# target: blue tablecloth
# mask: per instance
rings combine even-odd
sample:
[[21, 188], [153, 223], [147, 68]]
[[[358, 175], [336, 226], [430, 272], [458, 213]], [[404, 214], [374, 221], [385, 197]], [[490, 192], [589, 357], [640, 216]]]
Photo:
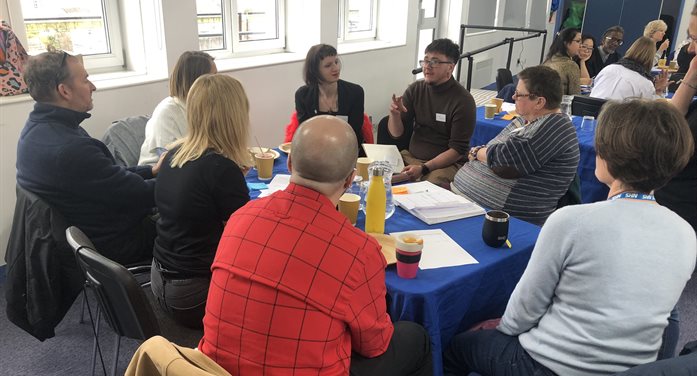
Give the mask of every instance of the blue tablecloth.
[[[412, 280], [401, 279], [396, 274], [396, 268], [393, 264], [386, 269], [386, 284], [389, 297], [388, 310], [393, 321], [404, 320], [416, 322], [424, 326], [430, 334], [433, 353], [435, 375], [442, 375], [442, 353], [454, 335], [483, 320], [501, 316], [512, 292], [526, 266], [540, 230], [538, 226], [512, 218], [508, 235], [513, 248], [492, 248], [483, 243], [481, 236], [483, 216], [479, 216], [430, 226], [398, 207], [393, 215], [386, 223], [386, 233], [411, 230], [440, 228], [480, 262], [477, 264], [419, 271], [417, 277]], [[287, 173], [285, 155], [275, 161], [274, 173]], [[247, 176], [248, 182], [259, 182], [253, 169]], [[363, 229], [365, 217], [360, 213], [357, 226]], [[260, 191], [251, 191], [251, 197], [257, 197]]]
[[[579, 141], [580, 153], [580, 159], [577, 172], [580, 179], [582, 199], [583, 203], [590, 203], [607, 199], [609, 188], [605, 185], [597, 180], [595, 176], [595, 163], [594, 132], [580, 130], [580, 126], [583, 118], [579, 116], [573, 116], [572, 121], [576, 129]], [[484, 118], [484, 111], [483, 107], [477, 107], [477, 120], [475, 129], [470, 144], [474, 146], [485, 144], [496, 136], [510, 122], [501, 119], [502, 114], [490, 120]]]

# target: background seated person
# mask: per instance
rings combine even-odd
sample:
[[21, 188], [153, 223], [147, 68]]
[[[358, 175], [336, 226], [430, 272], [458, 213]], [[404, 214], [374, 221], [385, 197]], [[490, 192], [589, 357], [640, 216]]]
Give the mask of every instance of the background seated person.
[[179, 323], [194, 328], [201, 328], [210, 281], [210, 269], [225, 223], [233, 212], [249, 201], [249, 194], [244, 175], [252, 163], [246, 145], [249, 135], [249, 103], [242, 85], [234, 78], [224, 75], [205, 75], [198, 78], [190, 90], [187, 102], [187, 116], [189, 128], [186, 136], [175, 144], [165, 157], [155, 190], [155, 197], [160, 216], [157, 222], [157, 233], [153, 253], [153, 266], [151, 270], [151, 287], [154, 295], [165, 310]]
[[509, 375], [513, 363], [519, 374], [552, 375], [609, 375], [656, 360], [669, 314], [677, 302], [694, 269], [697, 246], [695, 234], [689, 224], [667, 208], [657, 205], [651, 194], [685, 166], [693, 151], [689, 128], [681, 114], [668, 103], [661, 101], [632, 101], [605, 105], [600, 115], [595, 137], [597, 159], [595, 175], [611, 188], [607, 201], [564, 207], [552, 214], [542, 229], [525, 272], [515, 288], [497, 329], [466, 332], [456, 336], [445, 356], [445, 373], [464, 374], [471, 371], [489, 375]]
[[618, 61], [623, 56], [615, 50], [624, 44], [624, 30], [619, 24], [606, 29], [599, 42], [600, 44], [599, 48], [595, 49], [590, 59], [587, 63], [587, 67], [590, 75], [590, 77], [596, 77], [603, 68]]
[[524, 69], [518, 75], [519, 79], [515, 96], [516, 111], [520, 116], [514, 120], [486, 145], [471, 148], [469, 161], [459, 170], [452, 185], [453, 191], [491, 209], [501, 209], [516, 217], [535, 224], [542, 224], [555, 209], [559, 199], [567, 190], [576, 173], [579, 160], [579, 148], [575, 129], [568, 116], [558, 112], [561, 99], [560, 79], [555, 70], [545, 66], [537, 66]]
[[160, 153], [156, 148], [163, 148], [186, 135], [187, 131], [186, 103], [189, 90], [197, 78], [203, 74], [216, 73], [217, 68], [213, 58], [209, 54], [199, 51], [187, 51], [180, 56], [171, 75], [169, 82], [170, 95], [161, 101], [156, 107], [146, 125], [145, 132], [145, 139], [141, 147], [139, 165], [152, 164], [158, 162]]
[[104, 143], [91, 137], [79, 124], [91, 116], [88, 112], [93, 108], [92, 93], [96, 88], [89, 79], [81, 60], [62, 51], [51, 51], [30, 57], [24, 72], [30, 95], [37, 102], [21, 133], [17, 148], [17, 184], [38, 195], [64, 216], [68, 224], [76, 226], [85, 232], [100, 253], [117, 262], [127, 264], [145, 260], [150, 261], [156, 226], [149, 216], [154, 206], [154, 177], [159, 170], [159, 163], [154, 166], [141, 166], [126, 168], [118, 165]]
[[424, 60], [420, 62], [423, 69], [424, 79], [412, 83], [400, 97], [393, 96], [389, 114], [388, 129], [391, 137], [398, 138], [403, 136], [405, 124], [413, 124], [413, 129], [408, 150], [403, 150], [402, 154], [405, 166], [404, 172], [413, 180], [426, 180], [439, 185], [447, 187], [462, 164], [469, 147], [469, 143], [476, 121], [476, 109], [474, 100], [470, 93], [457, 81], [452, 76], [453, 69], [459, 58], [459, 47], [449, 39], [437, 39], [426, 47]]
[[588, 85], [592, 84], [593, 80], [593, 76], [590, 75], [587, 64], [595, 50], [595, 46], [596, 42], [593, 36], [588, 34], [582, 34], [581, 39], [581, 44], [578, 51], [577, 55], [573, 59], [579, 67], [580, 71], [580, 85]]
[[668, 48], [670, 43], [669, 39], [664, 39], [667, 29], [667, 25], [664, 21], [659, 19], [651, 21], [646, 25], [644, 31], [643, 36], [649, 38], [653, 40], [657, 50], [654, 56], [653, 64], [654, 66], [658, 64], [658, 60], [661, 58]]
[[582, 40], [580, 31], [578, 29], [568, 28], [559, 32], [551, 45], [545, 60], [543, 64], [557, 71], [561, 79], [562, 91], [562, 95], [573, 95], [580, 94], [580, 71], [579, 66], [571, 59], [578, 55]]
[[645, 37], [640, 37], [630, 46], [625, 56], [616, 63], [606, 66], [595, 79], [590, 96], [597, 98], [621, 100], [632, 98], [657, 98], [664, 93], [668, 85], [667, 71], [662, 71], [656, 79], [655, 84], [651, 72], [656, 48], [653, 40]]
[[359, 154], [364, 155], [361, 145], [365, 142], [362, 130], [364, 122], [364, 92], [362, 87], [356, 84], [339, 79], [342, 66], [337, 51], [333, 46], [325, 44], [319, 44], [309, 48], [303, 67], [303, 78], [306, 84], [295, 91], [295, 107], [297, 114], [298, 123], [302, 124], [305, 121], [319, 114], [326, 114], [338, 116], [350, 124], [356, 136], [359, 149]]
[[325, 375], [429, 375], [433, 372], [428, 333], [420, 326], [406, 321], [393, 324], [386, 310], [385, 261], [377, 241], [352, 225], [346, 217], [335, 209], [339, 198], [353, 182], [357, 152], [355, 134], [349, 125], [339, 118], [327, 115], [314, 117], [301, 125], [292, 141], [292, 153], [287, 157], [291, 180], [287, 188], [269, 196], [251, 201], [232, 215], [225, 228], [212, 267], [212, 278], [204, 320], [204, 336], [198, 348], [233, 375], [290, 374]]

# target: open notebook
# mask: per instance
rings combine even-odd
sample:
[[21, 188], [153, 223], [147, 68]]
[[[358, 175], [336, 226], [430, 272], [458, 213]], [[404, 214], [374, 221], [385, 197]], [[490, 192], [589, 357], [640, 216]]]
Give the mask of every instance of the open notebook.
[[419, 219], [430, 225], [449, 221], [464, 218], [485, 214], [485, 210], [481, 207], [465, 198], [440, 187], [427, 181], [399, 185], [400, 190], [406, 189], [407, 193], [401, 194], [394, 194], [393, 199], [395, 203]]

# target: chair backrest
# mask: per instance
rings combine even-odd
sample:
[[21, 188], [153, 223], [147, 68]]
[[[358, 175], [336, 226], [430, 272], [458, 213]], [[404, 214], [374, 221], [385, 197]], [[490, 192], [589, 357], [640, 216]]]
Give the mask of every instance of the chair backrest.
[[140, 155], [141, 147], [145, 139], [145, 128], [150, 116], [136, 116], [128, 117], [114, 121], [104, 134], [102, 140], [114, 157], [116, 163], [124, 167], [137, 166]]
[[160, 333], [160, 328], [152, 308], [141, 286], [136, 280], [132, 273], [123, 266], [99, 254], [85, 234], [76, 227], [72, 226], [65, 231], [68, 242], [74, 250], [79, 264], [84, 271], [86, 280], [95, 292], [109, 324], [117, 334], [131, 338], [144, 340]]
[[392, 145], [396, 145], [399, 151], [403, 150], [408, 149], [411, 138], [413, 131], [413, 124], [404, 124], [404, 132], [402, 136], [398, 138], [393, 138], [390, 134], [388, 128], [388, 122], [389, 116], [384, 116], [378, 124], [377, 133], [377, 144]]
[[496, 83], [496, 89], [498, 93], [504, 86], [505, 86], [513, 83], [513, 79], [512, 74], [510, 70], [506, 68], [499, 68], [498, 70], [497, 68]]
[[572, 110], [572, 115], [583, 116], [592, 116], [597, 118], [599, 113], [603, 106], [607, 101], [606, 99], [590, 97], [586, 96], [577, 95], [573, 97], [571, 112]]

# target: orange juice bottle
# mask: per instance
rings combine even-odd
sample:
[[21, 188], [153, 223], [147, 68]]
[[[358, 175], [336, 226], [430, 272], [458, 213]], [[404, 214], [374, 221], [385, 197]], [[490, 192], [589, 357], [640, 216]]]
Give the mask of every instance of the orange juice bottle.
[[383, 176], [384, 173], [382, 168], [376, 166], [371, 171], [372, 173], [366, 197], [366, 210], [365, 231], [368, 233], [384, 233], [386, 205], [386, 191]]

